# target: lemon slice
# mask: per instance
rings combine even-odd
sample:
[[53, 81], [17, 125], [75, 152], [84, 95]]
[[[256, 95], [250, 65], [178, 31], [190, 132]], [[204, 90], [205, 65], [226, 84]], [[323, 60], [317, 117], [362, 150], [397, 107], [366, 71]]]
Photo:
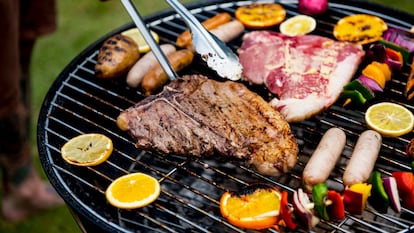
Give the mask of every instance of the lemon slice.
[[414, 122], [414, 118], [412, 112], [406, 108], [398, 104], [387, 102], [383, 102], [381, 103], [375, 104], [368, 108], [365, 114], [365, 119], [366, 123], [371, 129], [375, 130], [384, 136], [389, 137], [397, 137], [408, 133], [413, 130]]
[[[137, 28], [133, 28], [122, 32], [121, 34], [127, 36], [131, 37], [136, 43], [138, 46], [140, 54], [141, 53], [145, 53], [151, 50], [149, 46], [140, 32]], [[157, 33], [153, 31], [150, 31], [151, 34], [157, 43], [159, 43], [159, 37]]]
[[293, 36], [304, 35], [309, 33], [316, 29], [316, 20], [312, 17], [305, 15], [298, 15], [288, 19], [281, 23], [280, 28], [279, 28], [281, 33], [289, 36]]
[[112, 205], [119, 208], [126, 209], [130, 209], [139, 208], [149, 204], [156, 200], [160, 194], [161, 189], [158, 181], [153, 177], [143, 173], [133, 173], [126, 175], [122, 176], [113, 181], [108, 187], [105, 193], [107, 201]]
[[61, 155], [64, 160], [69, 163], [74, 165], [83, 166], [94, 166], [100, 164], [105, 161], [111, 154], [113, 150], [113, 145], [111, 139], [102, 134], [91, 133], [77, 136], [71, 139], [62, 146], [61, 151]]

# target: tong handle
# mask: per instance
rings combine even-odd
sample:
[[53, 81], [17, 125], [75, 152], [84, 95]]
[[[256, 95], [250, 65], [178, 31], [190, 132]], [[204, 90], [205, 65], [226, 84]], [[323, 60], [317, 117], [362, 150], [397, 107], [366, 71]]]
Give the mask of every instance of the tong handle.
[[189, 28], [193, 38], [193, 40], [197, 40], [198, 38], [196, 37], [203, 37], [202, 39], [207, 42], [208, 42], [207, 45], [211, 46], [211, 47], [216, 53], [220, 57], [225, 59], [226, 55], [222, 48], [218, 45], [212, 34], [206, 30], [202, 24], [192, 15], [190, 11], [183, 6], [178, 0], [165, 0], [183, 19]]
[[167, 75], [170, 80], [175, 80], [178, 76], [174, 70], [171, 66], [168, 60], [165, 55], [160, 48], [147, 27], [144, 23], [144, 21], [139, 13], [135, 7], [132, 3], [131, 0], [121, 0], [122, 3], [128, 13], [132, 19], [145, 40], [148, 44], [164, 71]]

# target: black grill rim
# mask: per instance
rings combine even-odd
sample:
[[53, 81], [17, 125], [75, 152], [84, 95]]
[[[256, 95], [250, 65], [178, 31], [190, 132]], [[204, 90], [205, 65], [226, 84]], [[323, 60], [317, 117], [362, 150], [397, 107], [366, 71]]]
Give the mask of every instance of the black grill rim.
[[[93, 49], [100, 44], [107, 38], [114, 34], [124, 31], [126, 29], [131, 27], [132, 23], [128, 23], [123, 26], [110, 32], [99, 39], [86, 48], [66, 66], [53, 83], [45, 97], [39, 114], [37, 128], [37, 139], [40, 158], [43, 168], [48, 178], [57, 191], [65, 200], [70, 207], [83, 217], [94, 223], [102, 230], [108, 232], [124, 232], [125, 230], [120, 226], [108, 221], [103, 217], [91, 213], [88, 206], [82, 205], [68, 192], [68, 188], [56, 170], [50, 165], [50, 161], [47, 155], [48, 153], [47, 148], [44, 142], [48, 142], [47, 133], [47, 127], [46, 123], [48, 119], [48, 115], [52, 101], [56, 92], [60, 87], [62, 83], [73, 68], [77, 66], [85, 57], [89, 57], [94, 52]], [[361, 8], [370, 9], [374, 9], [378, 12], [387, 12], [387, 15], [398, 15], [400, 19], [410, 23], [409, 25], [414, 25], [414, 16], [402, 11], [396, 9], [392, 9], [375, 3], [371, 3], [363, 1], [352, 0], [348, 0], [346, 4], [353, 6], [358, 6]], [[167, 9], [156, 13], [144, 18], [145, 22], [152, 22], [175, 13], [171, 10]], [[215, 0], [211, 1], [207, 1], [191, 3], [186, 5], [188, 9], [198, 8], [221, 3], [232, 2], [230, 1], [222, 1]], [[330, 1], [330, 4], [342, 4], [340, 0], [335, 1]], [[293, 3], [297, 1], [279, 1], [282, 3]]]

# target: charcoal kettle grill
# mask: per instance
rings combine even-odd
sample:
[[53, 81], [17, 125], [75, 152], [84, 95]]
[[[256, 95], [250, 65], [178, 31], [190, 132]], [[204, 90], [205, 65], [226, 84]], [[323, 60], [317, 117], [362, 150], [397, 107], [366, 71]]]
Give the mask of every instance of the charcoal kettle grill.
[[[115, 121], [119, 113], [144, 98], [140, 90], [127, 87], [125, 79], [105, 80], [97, 79], [93, 74], [99, 48], [105, 39], [135, 26], [131, 22], [109, 33], [89, 46], [70, 62], [60, 74], [50, 88], [43, 102], [38, 121], [38, 146], [42, 165], [48, 178], [73, 212], [83, 230], [91, 232], [256, 232], [238, 228], [228, 223], [220, 214], [219, 205], [220, 196], [227, 190], [238, 190], [248, 184], [258, 182], [272, 184], [290, 193], [302, 186], [301, 174], [306, 163], [325, 131], [334, 126], [342, 129], [346, 132], [348, 140], [341, 158], [327, 182], [330, 187], [342, 187], [341, 178], [358, 136], [367, 128], [364, 119], [364, 109], [348, 109], [335, 105], [313, 118], [291, 126], [300, 148], [298, 164], [288, 173], [279, 177], [269, 177], [261, 175], [253, 169], [238, 161], [224, 161], [218, 158], [199, 159], [153, 153], [136, 149], [132, 138], [126, 133], [117, 128]], [[361, 216], [349, 215], [342, 221], [322, 221], [312, 230], [316, 232], [414, 232], [414, 212], [403, 208], [402, 213], [395, 213], [390, 207], [387, 213], [379, 213], [369, 206]], [[120, 176], [132, 172], [144, 172], [158, 179], [162, 188], [161, 196], [153, 203], [143, 208], [132, 210], [122, 210], [109, 205], [105, 198], [104, 192], [110, 183]], [[326, 14], [317, 18], [318, 27], [314, 33], [332, 38], [332, 28], [339, 19], [349, 14], [362, 13], [376, 15], [385, 20], [390, 27], [409, 29], [414, 23], [414, 16], [406, 13], [368, 2], [351, 0], [345, 1], [331, 0]], [[94, 167], [79, 167], [68, 164], [61, 158], [60, 149], [67, 140], [80, 134], [93, 132], [102, 133], [113, 139], [114, 151], [110, 158], [102, 164]], [[405, 147], [414, 134], [412, 132], [401, 137], [393, 138], [384, 138], [382, 148], [375, 168], [385, 176], [390, 176], [392, 171], [406, 171], [410, 170], [409, 161], [405, 155]], [[144, 18], [148, 27], [159, 35], [161, 43], [174, 43], [177, 36], [186, 29], [185, 24], [177, 14], [169, 9]], [[186, 5], [198, 20], [202, 21], [220, 12], [228, 12], [233, 15], [238, 6], [251, 3], [251, 1], [203, 1]], [[402, 105], [414, 112], [414, 106], [404, 98], [403, 92], [409, 70], [406, 66], [401, 74], [395, 75], [388, 84], [383, 94], [379, 94], [371, 104], [375, 102], [391, 101]], [[193, 64], [179, 74], [203, 73], [212, 77], [216, 75], [196, 59]], [[297, 14], [297, 1], [285, 0], [279, 2], [287, 11], [287, 18]], [[235, 52], [241, 44], [240, 36], [228, 44]], [[267, 96], [267, 92], [263, 87], [254, 90]], [[274, 228], [262, 232], [277, 232]], [[305, 232], [304, 228], [298, 228], [298, 232]]]

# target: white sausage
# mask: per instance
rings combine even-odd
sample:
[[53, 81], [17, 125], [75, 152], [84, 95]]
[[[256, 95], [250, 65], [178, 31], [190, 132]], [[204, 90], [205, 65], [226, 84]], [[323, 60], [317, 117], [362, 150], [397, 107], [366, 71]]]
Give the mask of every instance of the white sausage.
[[240, 35], [244, 30], [244, 26], [240, 21], [236, 20], [233, 20], [229, 22], [224, 24], [223, 24], [216, 28], [211, 30], [212, 35], [213, 34], [222, 41], [224, 42], [228, 42], [234, 39]]
[[374, 167], [376, 161], [378, 157], [382, 143], [382, 139], [381, 135], [377, 132], [373, 130], [365, 130], [360, 136], [356, 144], [348, 164], [343, 175], [343, 180], [345, 187], [354, 184], [364, 182], [368, 179]]
[[336, 128], [331, 128], [326, 131], [314, 152], [305, 167], [302, 175], [306, 190], [310, 191], [314, 185], [325, 182], [326, 181], [341, 155], [346, 142], [346, 135], [342, 129]]
[[[237, 20], [233, 20], [218, 26], [218, 27], [211, 30], [210, 31], [211, 33], [217, 37], [217, 38], [225, 43], [229, 42], [237, 37], [243, 32], [245, 28], [243, 24], [239, 21]], [[188, 49], [194, 52], [195, 52], [195, 49], [193, 43], [192, 43], [186, 47]]]
[[[128, 72], [126, 81], [129, 86], [135, 88], [139, 86], [142, 81], [144, 76], [158, 63], [158, 61], [152, 52], [150, 51], [140, 58]], [[161, 44], [160, 47], [161, 51], [167, 56], [172, 53], [176, 51], [176, 47], [171, 44]]]

